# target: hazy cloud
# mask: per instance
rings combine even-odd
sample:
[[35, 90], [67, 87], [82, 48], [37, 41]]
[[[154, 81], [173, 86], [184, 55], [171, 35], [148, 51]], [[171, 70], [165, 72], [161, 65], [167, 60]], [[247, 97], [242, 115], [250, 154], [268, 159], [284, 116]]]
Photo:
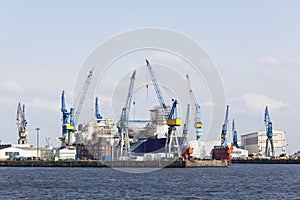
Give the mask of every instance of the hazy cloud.
[[277, 58], [270, 56], [266, 56], [266, 57], [259, 59], [259, 62], [263, 64], [273, 65], [277, 65], [281, 64], [281, 61]]
[[3, 88], [9, 91], [14, 92], [19, 92], [23, 91], [23, 88], [21, 84], [13, 80], [8, 80], [3, 83]]
[[276, 110], [284, 108], [288, 108], [288, 105], [282, 101], [273, 99], [264, 95], [254, 93], [252, 94], [246, 94], [242, 96], [235, 98], [231, 100], [231, 103], [242, 106], [250, 110], [260, 111], [264, 109], [267, 104], [272, 110]]
[[289, 68], [296, 69], [300, 67], [300, 63], [294, 60], [284, 60], [271, 56], [268, 56], [258, 59], [258, 63], [270, 66], [274, 66], [282, 68]]
[[58, 102], [54, 102], [46, 100], [39, 98], [32, 98], [34, 99], [30, 100], [29, 104], [31, 107], [38, 108], [46, 110], [59, 111], [60, 109], [60, 103]]

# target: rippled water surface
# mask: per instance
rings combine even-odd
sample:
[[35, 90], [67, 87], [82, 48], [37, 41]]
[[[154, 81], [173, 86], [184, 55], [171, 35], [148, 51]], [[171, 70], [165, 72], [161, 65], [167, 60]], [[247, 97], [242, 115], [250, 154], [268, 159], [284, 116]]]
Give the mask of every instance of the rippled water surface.
[[0, 184], [1, 194], [0, 199], [98, 199], [300, 199], [300, 165], [244, 165], [234, 164], [227, 168], [209, 168], [187, 169], [162, 169], [147, 173], [128, 173], [109, 168], [10, 168], [4, 167], [0, 168]]

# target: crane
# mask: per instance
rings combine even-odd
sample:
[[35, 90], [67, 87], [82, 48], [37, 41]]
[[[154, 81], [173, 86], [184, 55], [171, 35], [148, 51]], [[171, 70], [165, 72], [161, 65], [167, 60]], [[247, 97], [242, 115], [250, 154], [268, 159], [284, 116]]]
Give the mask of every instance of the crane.
[[[68, 144], [69, 146], [70, 138], [70, 132], [74, 131], [75, 129], [74, 114], [74, 110], [75, 109], [71, 108], [69, 113], [66, 107], [65, 100], [65, 95], [64, 91], [62, 91], [61, 100], [61, 111], [63, 115], [62, 122], [63, 122], [62, 127], [62, 138], [61, 136], [62, 143], [62, 147], [66, 146]], [[66, 139], [68, 136], [68, 143], [66, 143]], [[69, 123], [69, 119], [70, 117], [70, 121]]]
[[27, 138], [26, 138], [28, 134], [27, 127], [27, 121], [25, 117], [25, 106], [23, 103], [23, 108], [22, 110], [21, 103], [19, 102], [17, 110], [17, 117], [16, 117], [18, 128], [19, 135], [18, 144], [27, 144]]
[[188, 133], [188, 129], [189, 119], [190, 105], [191, 104], [187, 104], [186, 118], [185, 121], [183, 129], [182, 137], [186, 139], [187, 139]]
[[95, 68], [95, 65], [89, 72], [89, 73], [81, 90], [81, 92], [79, 98], [79, 102], [76, 108], [75, 109], [76, 113], [75, 111], [75, 117], [74, 121], [76, 125], [77, 124], [80, 116], [81, 111], [86, 95], [92, 78], [93, 72]]
[[226, 111], [224, 123], [222, 128], [221, 137], [221, 147], [225, 147], [227, 146], [226, 142], [227, 144], [227, 131], [228, 121], [229, 109], [229, 105], [226, 106]]
[[187, 73], [186, 77], [188, 85], [190, 97], [190, 101], [192, 106], [192, 111], [194, 119], [194, 126], [196, 130], [196, 140], [199, 141], [202, 135], [202, 127], [203, 125], [201, 121], [201, 110], [200, 105], [199, 105], [191, 87], [189, 76]]
[[177, 112], [176, 107], [178, 103], [177, 104], [177, 100], [173, 100], [173, 104], [170, 112], [167, 118], [168, 131], [165, 148], [166, 158], [168, 158], [173, 151], [177, 156], [180, 155], [180, 151], [179, 146], [176, 129], [176, 126], [180, 126], [182, 122], [181, 119], [177, 118]]
[[176, 155], [177, 154], [180, 155], [180, 151], [178, 143], [177, 133], [176, 130], [176, 126], [180, 126], [182, 122], [181, 119], [177, 118], [176, 109], [177, 104], [177, 100], [173, 100], [173, 104], [170, 112], [168, 112], [168, 109], [165, 103], [158, 83], [153, 69], [150, 63], [147, 59], [145, 59], [151, 79], [155, 89], [155, 91], [161, 107], [162, 107], [164, 114], [168, 127], [167, 140], [166, 138], [165, 151], [167, 159], [172, 152], [172, 149]]
[[189, 120], [190, 104], [187, 104], [186, 118], [185, 121], [183, 129], [182, 137], [184, 138], [183, 144], [185, 149], [186, 147], [187, 149], [188, 143], [188, 132]]
[[233, 141], [234, 147], [235, 145], [238, 149], [238, 142], [237, 144], [238, 140], [237, 137], [237, 133], [235, 125], [235, 121], [233, 118], [232, 123], [232, 129]]
[[95, 99], [95, 115], [97, 120], [99, 120], [103, 118], [100, 113], [99, 111], [98, 98], [97, 96]]
[[153, 69], [150, 63], [147, 59], [145, 59], [148, 69], [152, 82], [154, 86], [155, 91], [161, 107], [162, 107], [165, 117], [166, 118], [167, 118], [169, 114], [168, 111], [167, 107], [164, 100], [158, 83]]
[[130, 83], [126, 100], [125, 106], [122, 110], [120, 119], [117, 125], [118, 131], [118, 132], [120, 135], [120, 156], [122, 157], [124, 154], [124, 152], [128, 152], [130, 149], [130, 145], [128, 129], [128, 121], [129, 115], [132, 99], [133, 94], [134, 84], [136, 73], [136, 71], [134, 71], [131, 77]]
[[266, 145], [265, 154], [266, 156], [270, 156], [270, 152], [268, 148], [268, 142], [270, 142], [271, 146], [271, 150], [273, 158], [275, 156], [274, 145], [273, 146], [273, 141], [272, 136], [273, 138], [272, 122], [271, 122], [269, 113], [268, 108], [268, 106], [266, 106], [265, 109], [264, 122], [266, 126], [266, 136], [267, 134]]

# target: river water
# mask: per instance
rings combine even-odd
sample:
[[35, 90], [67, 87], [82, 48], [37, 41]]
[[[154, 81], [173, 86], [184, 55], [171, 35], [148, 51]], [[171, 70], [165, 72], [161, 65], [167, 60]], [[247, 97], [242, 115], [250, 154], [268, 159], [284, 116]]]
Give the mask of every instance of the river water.
[[186, 169], [162, 169], [147, 173], [128, 173], [109, 168], [18, 168], [0, 167], [0, 188], [1, 194], [0, 199], [109, 199], [212, 199], [300, 199], [300, 165], [293, 165], [233, 164], [227, 168], [208, 168]]

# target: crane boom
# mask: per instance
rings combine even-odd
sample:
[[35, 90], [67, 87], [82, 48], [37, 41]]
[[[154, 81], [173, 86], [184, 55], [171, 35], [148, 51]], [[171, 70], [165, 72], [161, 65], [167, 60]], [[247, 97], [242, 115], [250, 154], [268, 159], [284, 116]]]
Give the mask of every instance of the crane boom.
[[155, 91], [161, 107], [162, 107], [164, 111], [164, 115], [167, 116], [168, 116], [168, 112], [167, 107], [164, 100], [158, 83], [153, 69], [150, 63], [147, 59], [145, 59], [148, 69], [151, 79], [155, 89]]
[[186, 77], [188, 85], [189, 92], [191, 105], [192, 107], [193, 118], [194, 122], [194, 126], [196, 130], [196, 140], [199, 141], [202, 135], [202, 130], [201, 113], [201, 109], [200, 105], [199, 105], [191, 87], [190, 78], [189, 80], [189, 76], [187, 73]]
[[89, 72], [88, 76], [82, 88], [79, 99], [79, 102], [76, 108], [75, 109], [75, 117], [74, 121], [76, 125], [78, 121], [80, 116], [81, 111], [86, 95], [92, 78], [93, 72], [95, 68], [95, 65]]
[[227, 131], [228, 121], [229, 109], [229, 105], [226, 106], [226, 111], [224, 123], [222, 128], [221, 139], [221, 145], [222, 147], [226, 147], [227, 146], [226, 141], [227, 143]]

